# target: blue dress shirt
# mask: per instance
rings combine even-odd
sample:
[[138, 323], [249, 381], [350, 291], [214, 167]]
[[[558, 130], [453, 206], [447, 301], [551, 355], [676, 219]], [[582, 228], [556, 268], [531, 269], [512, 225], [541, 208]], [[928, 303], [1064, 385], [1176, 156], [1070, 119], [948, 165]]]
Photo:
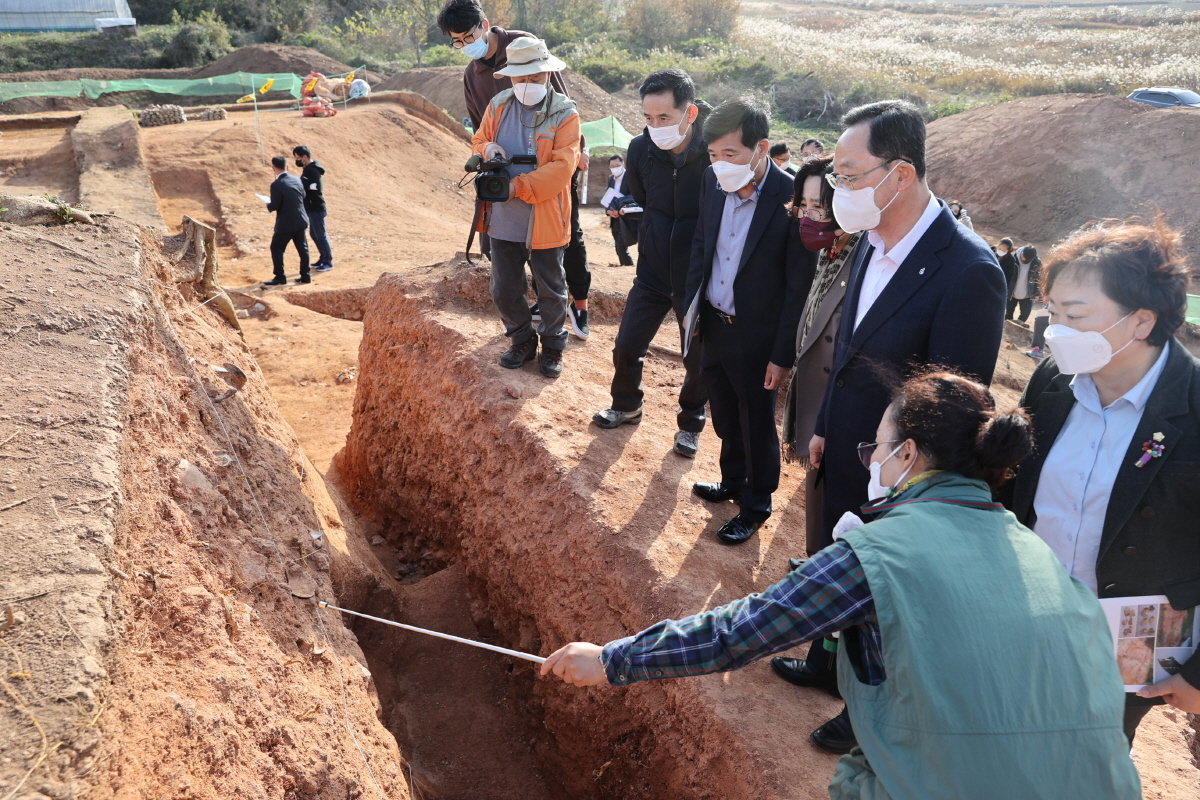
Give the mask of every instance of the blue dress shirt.
[[1107, 406], [1102, 406], [1095, 383], [1090, 375], [1075, 375], [1070, 385], [1076, 400], [1065, 423], [1046, 457], [1034, 498], [1035, 522], [1032, 528], [1052, 549], [1072, 575], [1097, 592], [1096, 568], [1108, 503], [1117, 474], [1128, 452], [1147, 402], [1166, 364], [1170, 343], [1167, 343], [1153, 366], [1133, 388]]

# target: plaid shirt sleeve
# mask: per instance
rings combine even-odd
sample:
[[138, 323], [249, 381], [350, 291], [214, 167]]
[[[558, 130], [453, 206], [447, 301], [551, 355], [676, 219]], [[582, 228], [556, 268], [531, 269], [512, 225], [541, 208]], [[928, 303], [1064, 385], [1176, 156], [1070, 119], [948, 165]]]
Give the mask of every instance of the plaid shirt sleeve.
[[605, 645], [601, 658], [611, 685], [623, 685], [645, 680], [690, 676], [738, 669], [751, 661], [856, 625], [867, 626], [868, 654], [877, 654], [878, 634], [874, 603], [861, 565], [851, 546], [839, 540], [769, 588], [714, 609], [679, 620], [665, 620], [633, 636], [613, 641]]

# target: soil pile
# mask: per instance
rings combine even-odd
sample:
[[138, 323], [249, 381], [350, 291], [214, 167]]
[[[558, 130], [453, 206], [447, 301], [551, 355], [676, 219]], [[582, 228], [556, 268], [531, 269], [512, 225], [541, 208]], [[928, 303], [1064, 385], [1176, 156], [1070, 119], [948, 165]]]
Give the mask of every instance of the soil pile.
[[1196, 186], [1200, 184], [1200, 160], [1196, 155], [1200, 109], [1159, 109], [1114, 96], [1070, 94], [1028, 98], [980, 108], [937, 120], [929, 125], [928, 156], [931, 183], [938, 196], [962, 200], [978, 226], [1025, 241], [1052, 242], [1091, 220], [1163, 211], [1171, 224], [1184, 230], [1193, 265], [1200, 269], [1200, 206], [1195, 201]]
[[72, 68], [42, 71], [34, 71], [10, 73], [0, 73], [0, 83], [17, 82], [67, 81], [88, 79], [93, 80], [119, 80], [144, 78], [163, 79], [186, 79], [192, 77], [195, 69], [190, 67], [167, 69], [145, 69], [141, 70], [110, 68]]
[[[462, 83], [463, 67], [459, 66], [440, 67], [407, 70], [388, 76], [376, 89], [402, 89], [422, 94], [460, 121], [467, 116]], [[626, 98], [614, 97], [586, 77], [568, 69], [562, 73], [571, 97], [576, 101], [582, 121], [587, 122], [615, 115], [628, 130], [635, 134], [641, 131], [644, 124], [639, 104]]]
[[268, 43], [251, 45], [239, 48], [228, 54], [195, 71], [190, 77], [201, 78], [241, 72], [262, 73], [291, 73], [303, 76], [310, 71], [316, 71], [330, 76], [349, 72], [354, 66], [344, 64], [312, 48]]

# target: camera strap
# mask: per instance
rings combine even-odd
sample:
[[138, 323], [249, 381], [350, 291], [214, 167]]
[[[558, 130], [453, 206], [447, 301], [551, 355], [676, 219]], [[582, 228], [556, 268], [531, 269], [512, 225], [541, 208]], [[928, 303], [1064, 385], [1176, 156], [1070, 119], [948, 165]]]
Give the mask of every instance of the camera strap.
[[465, 256], [468, 263], [474, 267], [474, 263], [471, 258], [471, 247], [474, 241], [476, 233], [478, 232], [486, 214], [488, 203], [476, 199], [475, 204], [475, 212], [473, 217], [465, 250]]

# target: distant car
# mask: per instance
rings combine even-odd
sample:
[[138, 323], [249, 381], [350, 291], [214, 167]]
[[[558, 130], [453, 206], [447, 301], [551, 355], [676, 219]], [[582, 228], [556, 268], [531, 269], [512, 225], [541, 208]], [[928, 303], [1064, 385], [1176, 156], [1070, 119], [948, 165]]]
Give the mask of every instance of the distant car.
[[1138, 89], [1128, 95], [1128, 99], [1158, 107], [1187, 107], [1200, 108], [1200, 95], [1193, 91], [1179, 87], [1151, 87]]

